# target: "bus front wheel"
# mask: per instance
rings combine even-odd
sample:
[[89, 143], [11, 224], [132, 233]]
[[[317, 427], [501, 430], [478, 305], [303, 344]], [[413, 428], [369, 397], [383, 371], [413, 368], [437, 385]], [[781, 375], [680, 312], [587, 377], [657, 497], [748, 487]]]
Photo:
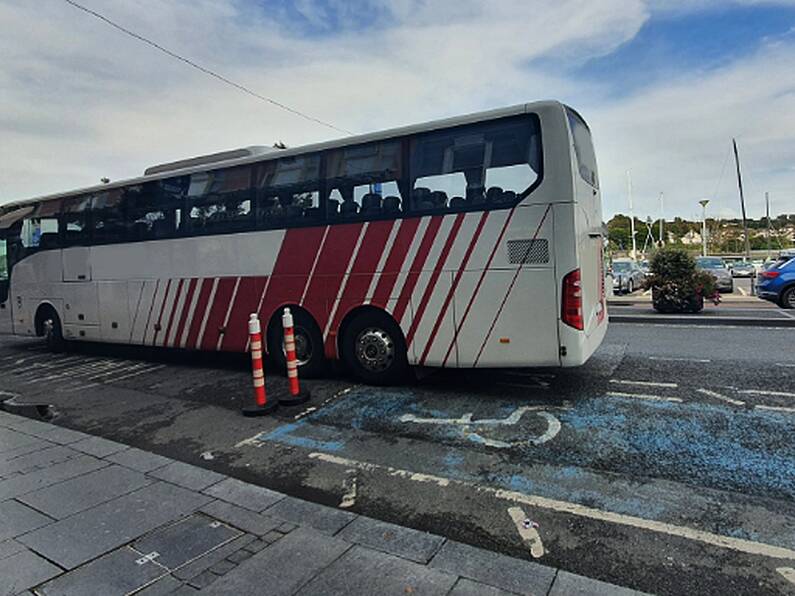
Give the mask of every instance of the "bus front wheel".
[[[293, 317], [296, 354], [299, 370], [299, 378], [316, 378], [322, 376], [326, 368], [326, 362], [322, 335], [314, 319], [305, 311], [299, 308], [291, 308]], [[274, 316], [268, 329], [267, 338], [269, 354], [280, 369], [286, 370], [286, 357], [284, 345], [284, 331], [281, 318], [281, 311]]]
[[393, 385], [405, 382], [408, 366], [406, 345], [401, 330], [391, 317], [384, 313], [373, 310], [367, 310], [360, 313], [347, 325], [342, 338], [341, 349], [343, 361], [354, 375], [366, 383], [376, 385]]
[[63, 331], [60, 319], [54, 308], [48, 307], [44, 307], [40, 312], [38, 316], [40, 322], [40, 326], [38, 326], [39, 334], [44, 336], [46, 344], [49, 350], [53, 352], [62, 352], [66, 346], [66, 342], [63, 335]]

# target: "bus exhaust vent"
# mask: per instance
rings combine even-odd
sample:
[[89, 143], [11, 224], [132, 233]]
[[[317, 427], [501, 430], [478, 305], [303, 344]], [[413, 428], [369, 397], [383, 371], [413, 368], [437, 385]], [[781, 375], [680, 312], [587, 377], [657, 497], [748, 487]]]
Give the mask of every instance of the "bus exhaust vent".
[[508, 254], [508, 259], [511, 264], [545, 264], [549, 262], [549, 249], [548, 240], [544, 239], [528, 240], [511, 240], [507, 242]]

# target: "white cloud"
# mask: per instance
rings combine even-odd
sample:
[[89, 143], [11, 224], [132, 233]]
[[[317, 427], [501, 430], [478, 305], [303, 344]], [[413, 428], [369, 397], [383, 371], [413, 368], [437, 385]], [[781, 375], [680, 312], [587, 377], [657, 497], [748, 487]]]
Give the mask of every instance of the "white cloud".
[[[240, 0], [141, 0], [105, 3], [83, 0], [114, 19], [266, 95], [349, 130], [366, 131], [536, 99], [562, 97], [583, 111], [595, 131], [607, 212], [623, 208], [625, 169], [632, 168], [640, 212], [644, 201], [664, 189], [671, 209], [690, 215], [692, 198], [713, 192], [732, 134], [741, 141], [751, 189], [783, 191], [794, 186], [792, 139], [795, 131], [791, 109], [795, 51], [786, 41], [774, 43], [759, 54], [703, 78], [692, 75], [658, 85], [627, 98], [607, 100], [602, 86], [536, 65], [538, 60], [553, 57], [562, 63], [605, 54], [634, 37], [653, 12], [672, 9], [673, 2], [626, 0], [507, 1], [463, 0], [453, 3], [412, 0], [302, 1], [294, 5], [314, 27], [321, 27], [333, 10], [339, 30], [304, 36], [295, 24], [285, 24], [283, 15]], [[38, 3], [15, 0], [0, 5], [0, 56], [0, 202], [92, 184], [104, 175], [116, 179], [134, 176], [153, 163], [229, 148], [283, 140], [293, 145], [335, 137], [338, 133], [292, 116], [253, 99], [167, 57], [57, 0]], [[722, 188], [728, 198], [731, 188], [727, 172]], [[373, 15], [365, 29], [361, 28], [362, 14]]]

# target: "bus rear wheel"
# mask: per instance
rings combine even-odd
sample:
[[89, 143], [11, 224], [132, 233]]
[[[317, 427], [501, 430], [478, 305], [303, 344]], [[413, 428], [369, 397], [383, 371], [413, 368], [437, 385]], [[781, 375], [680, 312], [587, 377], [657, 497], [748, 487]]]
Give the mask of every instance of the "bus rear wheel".
[[407, 351], [402, 332], [393, 319], [386, 314], [375, 310], [360, 312], [347, 326], [342, 337], [341, 347], [342, 359], [353, 374], [366, 383], [376, 385], [393, 385], [405, 382], [408, 369]]
[[[291, 308], [294, 325], [294, 332], [299, 374], [299, 378], [316, 378], [322, 376], [326, 369], [326, 362], [322, 335], [313, 318], [305, 311], [299, 308]], [[274, 317], [268, 329], [267, 338], [268, 352], [279, 368], [286, 371], [286, 356], [284, 346], [284, 331], [280, 311]]]

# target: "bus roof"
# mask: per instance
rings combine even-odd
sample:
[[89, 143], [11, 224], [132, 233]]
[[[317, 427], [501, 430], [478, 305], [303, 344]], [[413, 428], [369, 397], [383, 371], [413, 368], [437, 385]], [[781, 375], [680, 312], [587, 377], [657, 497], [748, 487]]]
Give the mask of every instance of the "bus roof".
[[[242, 157], [204, 163], [201, 157], [177, 161], [167, 165], [175, 165], [199, 161], [200, 165], [169, 169], [152, 174], [73, 190], [15, 201], [0, 205], [0, 214], [34, 203], [108, 190], [151, 181], [169, 178], [179, 175], [211, 171], [218, 169], [261, 162], [304, 153], [333, 149], [350, 145], [381, 140], [482, 121], [502, 118], [531, 112], [544, 107], [563, 107], [559, 101], [546, 100], [480, 112], [413, 125], [347, 137], [328, 141]], [[154, 166], [146, 170], [158, 169], [162, 166]], [[237, 150], [232, 150], [230, 154], [235, 154]]]

